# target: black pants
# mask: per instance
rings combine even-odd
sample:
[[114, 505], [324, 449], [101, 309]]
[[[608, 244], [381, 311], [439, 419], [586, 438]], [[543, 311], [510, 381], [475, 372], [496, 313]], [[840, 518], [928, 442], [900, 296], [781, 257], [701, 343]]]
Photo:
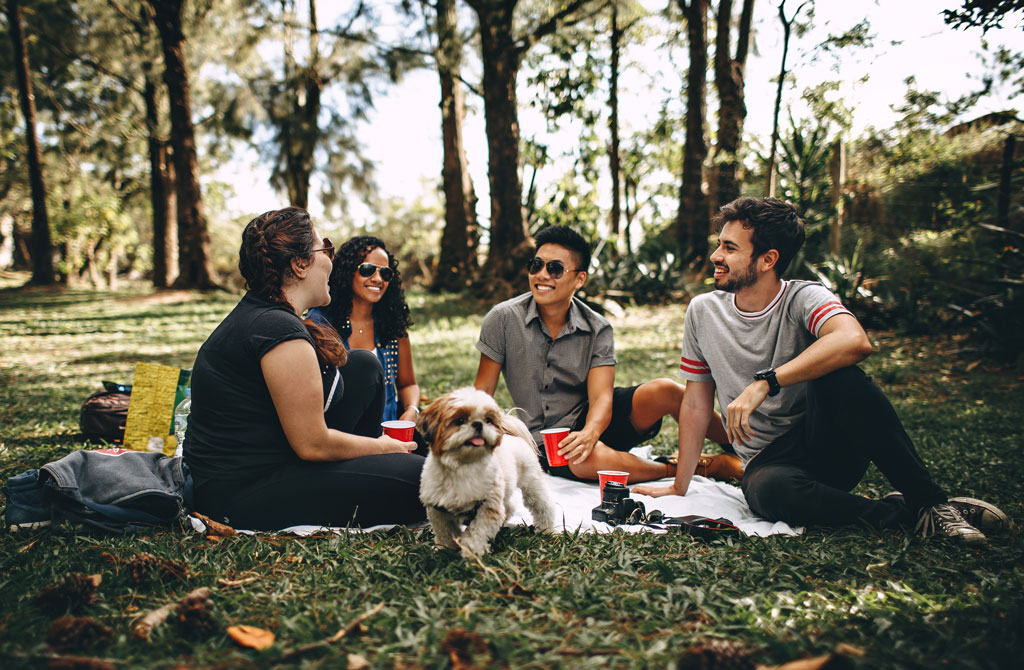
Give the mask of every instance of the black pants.
[[[272, 530], [297, 525], [350, 526], [366, 527], [383, 524], [408, 524], [424, 520], [426, 515], [418, 496], [420, 476], [425, 458], [411, 454], [380, 454], [333, 462], [311, 462], [296, 460], [278, 468], [273, 472], [245, 482], [196, 482], [197, 508], [213, 518], [238, 528], [257, 530]], [[380, 423], [384, 404], [384, 374], [376, 356], [367, 351], [353, 350], [341, 372], [335, 400], [324, 415], [328, 427], [344, 432], [373, 437], [381, 435]]]
[[[849, 366], [808, 383], [807, 409], [803, 422], [769, 445], [748, 464], [742, 482], [743, 493], [752, 510], [766, 519], [800, 525], [837, 526], [861, 521], [877, 528], [895, 527], [912, 523], [918, 510], [947, 500], [945, 493], [932, 480], [891, 404], [876, 384], [857, 366]], [[863, 477], [870, 463], [874, 464], [893, 486], [905, 496], [905, 502], [872, 500], [849, 493]]]

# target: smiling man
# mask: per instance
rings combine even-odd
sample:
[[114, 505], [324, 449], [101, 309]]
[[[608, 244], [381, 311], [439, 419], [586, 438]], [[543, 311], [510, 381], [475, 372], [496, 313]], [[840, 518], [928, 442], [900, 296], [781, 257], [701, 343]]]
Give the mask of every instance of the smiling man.
[[[741, 198], [721, 207], [719, 245], [712, 255], [715, 291], [693, 298], [685, 314], [681, 374], [688, 384], [680, 413], [679, 464], [674, 484], [668, 487], [640, 486], [634, 492], [655, 496], [686, 493], [704, 436], [691, 428], [711, 417], [716, 390], [720, 407], [726, 407], [726, 428], [730, 442], [745, 462], [742, 490], [752, 510], [765, 518], [800, 525], [836, 526], [861, 521], [880, 528], [914, 525], [925, 535], [933, 532], [971, 544], [985, 544], [985, 534], [1007, 527], [1007, 517], [995, 506], [973, 498], [948, 498], [931, 478], [886, 396], [856, 364], [872, 352], [871, 344], [856, 318], [820, 283], [780, 278], [804, 241], [804, 225], [792, 205], [772, 198]], [[849, 492], [862, 478], [872, 462], [899, 492], [875, 501]]]
[[[677, 416], [685, 387], [672, 379], [659, 379], [631, 388], [614, 388], [615, 358], [612, 325], [574, 295], [585, 283], [591, 258], [590, 248], [581, 235], [566, 226], [549, 226], [535, 235], [536, 251], [528, 266], [530, 292], [496, 305], [484, 318], [477, 347], [481, 354], [475, 386], [493, 395], [502, 373], [513, 400], [537, 443], [541, 443], [540, 429], [568, 426], [570, 433], [561, 441], [559, 451], [569, 462], [568, 466], [549, 467], [542, 451], [542, 463], [551, 474], [570, 478], [594, 480], [603, 469], [627, 471], [631, 482], [647, 481], [673, 475], [676, 465], [643, 459], [627, 452], [657, 434], [665, 415]], [[738, 471], [739, 461], [734, 455], [705, 456], [702, 474]], [[700, 434], [724, 443], [725, 433], [719, 416], [704, 417]]]

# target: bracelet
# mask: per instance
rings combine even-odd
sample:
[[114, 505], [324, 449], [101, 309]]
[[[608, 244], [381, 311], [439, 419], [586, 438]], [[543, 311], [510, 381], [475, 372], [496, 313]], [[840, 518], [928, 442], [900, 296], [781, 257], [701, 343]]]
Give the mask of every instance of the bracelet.
[[419, 406], [418, 405], [414, 405], [410, 407], [416, 412], [417, 416], [421, 411]]

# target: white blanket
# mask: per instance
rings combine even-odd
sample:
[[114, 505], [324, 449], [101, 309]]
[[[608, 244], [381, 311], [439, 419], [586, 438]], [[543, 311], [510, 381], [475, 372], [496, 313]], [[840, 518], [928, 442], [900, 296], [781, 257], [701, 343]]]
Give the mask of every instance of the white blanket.
[[[668, 516], [697, 515], [712, 518], [727, 518], [746, 535], [766, 536], [775, 534], [798, 535], [805, 529], [780, 522], [772, 522], [759, 518], [750, 510], [739, 487], [699, 476], [694, 476], [685, 497], [669, 496], [655, 498], [630, 493], [633, 498], [643, 503], [648, 513], [656, 509]], [[556, 530], [563, 532], [584, 532], [607, 533], [616, 530], [628, 532], [667, 532], [663, 530], [642, 525], [612, 525], [591, 520], [591, 512], [600, 502], [599, 484], [570, 481], [563, 478], [547, 476], [555, 507]], [[312, 525], [300, 525], [284, 529], [278, 532], [307, 536], [320, 532], [367, 532], [387, 529], [394, 526], [385, 525], [362, 529], [330, 528]], [[517, 490], [513, 500], [514, 510], [506, 526], [529, 525], [532, 519]], [[198, 532], [206, 531], [206, 527], [198, 518], [190, 517], [193, 528]], [[638, 447], [631, 452], [642, 457], [649, 457], [651, 447]], [[655, 483], [668, 484], [672, 480], [667, 478]], [[237, 530], [250, 535], [253, 531]]]

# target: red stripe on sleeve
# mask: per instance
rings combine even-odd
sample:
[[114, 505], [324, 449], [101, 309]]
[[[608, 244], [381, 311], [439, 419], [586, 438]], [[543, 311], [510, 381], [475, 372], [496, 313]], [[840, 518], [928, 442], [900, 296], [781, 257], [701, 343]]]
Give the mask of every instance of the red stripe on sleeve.
[[680, 370], [694, 374], [710, 374], [710, 368], [708, 364], [702, 361], [691, 360], [681, 356], [681, 361]]
[[813, 312], [810, 318], [808, 327], [811, 333], [815, 334], [818, 328], [828, 317], [833, 316], [837, 313], [850, 313], [842, 304], [837, 301], [830, 301], [822, 305]]

